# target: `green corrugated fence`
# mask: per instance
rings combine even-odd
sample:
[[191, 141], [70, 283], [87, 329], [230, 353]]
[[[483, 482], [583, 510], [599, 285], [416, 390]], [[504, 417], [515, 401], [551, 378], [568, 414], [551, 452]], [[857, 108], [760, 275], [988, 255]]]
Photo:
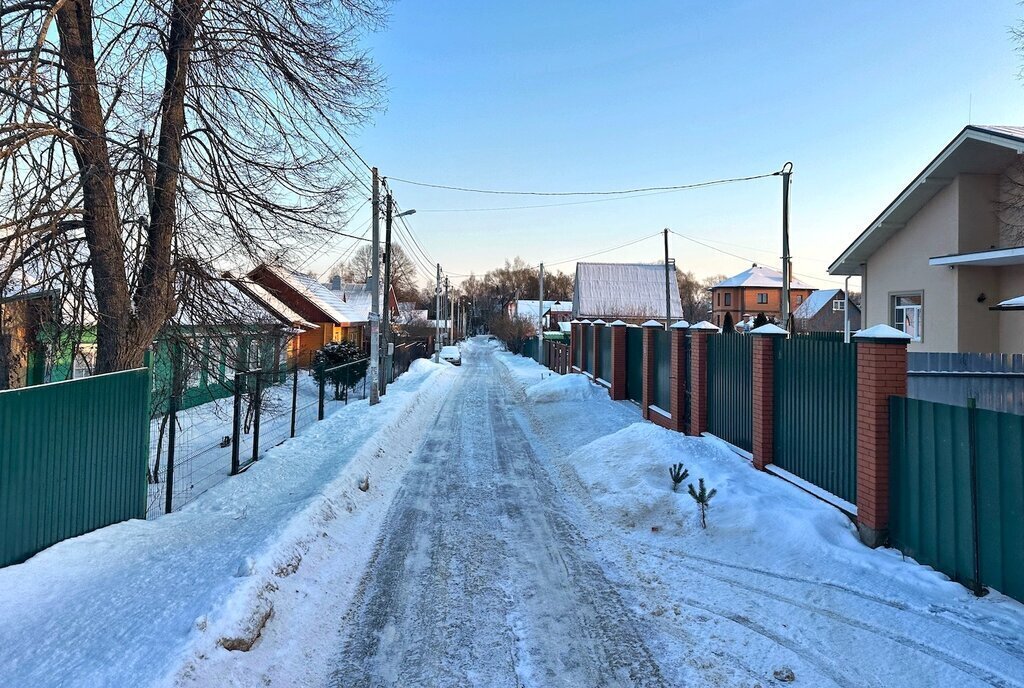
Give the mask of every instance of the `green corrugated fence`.
[[1024, 602], [1024, 420], [1024, 416], [903, 398], [893, 396], [890, 401], [890, 544], [922, 563], [930, 565], [969, 587], [988, 586]]
[[605, 326], [600, 329], [598, 337], [598, 345], [600, 348], [600, 357], [599, 362], [600, 370], [597, 371], [596, 376], [610, 383], [612, 375], [611, 371], [612, 363], [611, 342], [612, 332], [610, 326]]
[[851, 503], [856, 503], [856, 346], [835, 338], [800, 336], [787, 339], [777, 339], [774, 343], [774, 464]]
[[147, 497], [146, 475], [150, 436], [150, 372], [146, 368], [0, 392], [0, 567], [20, 562], [53, 544], [123, 520], [146, 517]]
[[591, 354], [592, 344], [592, 331], [590, 325], [584, 324], [579, 327], [580, 337], [580, 355], [578, 359], [578, 365], [581, 371], [592, 373], [592, 362], [593, 358]]
[[711, 433], [746, 451], [752, 451], [752, 352], [753, 336], [722, 334], [708, 337], [708, 428]]
[[626, 341], [627, 345], [627, 395], [629, 399], [637, 403], [642, 403], [643, 371], [643, 329], [638, 327], [627, 327]]
[[654, 404], [667, 413], [671, 413], [671, 404], [670, 400], [671, 392], [671, 367], [670, 332], [662, 329], [655, 329], [654, 334], [654, 377], [653, 396]]

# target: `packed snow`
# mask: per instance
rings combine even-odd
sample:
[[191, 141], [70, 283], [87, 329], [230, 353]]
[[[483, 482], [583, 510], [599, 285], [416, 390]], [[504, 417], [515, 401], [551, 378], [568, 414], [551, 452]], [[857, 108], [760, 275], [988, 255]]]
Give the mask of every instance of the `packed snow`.
[[597, 386], [586, 376], [579, 374], [572, 374], [568, 375], [548, 377], [541, 382], [532, 386], [526, 391], [527, 399], [534, 403], [549, 403], [565, 401], [581, 401], [601, 397], [608, 397], [605, 389]]

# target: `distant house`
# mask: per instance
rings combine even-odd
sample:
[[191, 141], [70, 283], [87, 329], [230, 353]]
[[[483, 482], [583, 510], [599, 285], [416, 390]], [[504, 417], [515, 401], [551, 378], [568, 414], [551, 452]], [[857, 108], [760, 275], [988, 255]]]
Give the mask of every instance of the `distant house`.
[[1014, 353], [1024, 351], [1024, 317], [995, 305], [1024, 294], [1024, 192], [1024, 127], [976, 126], [966, 126], [869, 225], [829, 267], [830, 274], [861, 276], [865, 325], [886, 323], [911, 335], [910, 351], [928, 352]]
[[[712, 307], [711, 323], [723, 328], [728, 315], [734, 325], [762, 314], [770, 320], [781, 321], [781, 314], [783, 277], [780, 271], [764, 266], [753, 264], [750, 268], [711, 287]], [[816, 288], [796, 279], [790, 279], [790, 296], [791, 312], [795, 311]]]
[[[795, 332], [843, 332], [845, 325], [846, 305], [845, 294], [842, 289], [815, 290], [793, 311], [792, 315]], [[861, 315], [859, 307], [851, 300], [849, 304], [849, 331], [854, 332], [861, 328]]]
[[[638, 324], [653, 318], [662, 320], [666, 319], [666, 277], [664, 264], [624, 263], [587, 263], [579, 262], [576, 267], [572, 317], [578, 320], [588, 319], [592, 320], [601, 319], [609, 323], [618, 319], [630, 323]], [[674, 321], [682, 318], [682, 308], [674, 265], [669, 265], [669, 296], [671, 312], [669, 316]]]
[[[544, 300], [543, 307], [544, 329], [554, 329], [560, 322], [569, 322], [572, 318], [573, 303], [569, 301], [551, 300]], [[540, 315], [541, 303], [537, 300], [520, 300], [509, 302], [507, 309], [509, 316], [527, 318], [535, 321]]]

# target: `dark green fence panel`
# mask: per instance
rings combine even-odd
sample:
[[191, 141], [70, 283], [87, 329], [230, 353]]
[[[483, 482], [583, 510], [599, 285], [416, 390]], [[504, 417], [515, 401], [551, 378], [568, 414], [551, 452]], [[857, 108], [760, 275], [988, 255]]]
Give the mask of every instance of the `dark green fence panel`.
[[723, 334], [708, 337], [708, 428], [711, 433], [746, 451], [752, 451], [752, 337], [747, 335]]
[[626, 341], [627, 345], [627, 395], [629, 399], [637, 403], [642, 403], [643, 371], [643, 329], [636, 327], [627, 327]]
[[123, 520], [146, 517], [147, 497], [146, 476], [150, 435], [150, 376], [147, 368], [0, 392], [0, 567], [22, 561], [53, 544]]
[[599, 370], [596, 375], [605, 381], [610, 383], [611, 379], [612, 358], [611, 349], [611, 327], [603, 326], [599, 333], [599, 340], [598, 344], [600, 349]]
[[835, 338], [800, 336], [789, 339], [780, 339], [775, 342], [774, 369], [774, 464], [851, 503], [856, 503], [856, 346]]
[[1024, 416], [895, 397], [890, 401], [890, 543], [921, 563], [929, 565], [971, 588], [978, 581], [1024, 602], [1024, 477]]
[[522, 356], [536, 360], [538, 356], [537, 354], [538, 343], [535, 338], [530, 338], [523, 341], [522, 348]]
[[585, 324], [580, 326], [581, 338], [580, 365], [579, 363], [580, 371], [591, 372], [592, 362], [591, 350], [592, 348], [592, 333], [591, 326]]
[[654, 332], [654, 387], [652, 396], [654, 404], [666, 412], [671, 412], [670, 393], [670, 379], [671, 361], [670, 342], [671, 332], [657, 328]]

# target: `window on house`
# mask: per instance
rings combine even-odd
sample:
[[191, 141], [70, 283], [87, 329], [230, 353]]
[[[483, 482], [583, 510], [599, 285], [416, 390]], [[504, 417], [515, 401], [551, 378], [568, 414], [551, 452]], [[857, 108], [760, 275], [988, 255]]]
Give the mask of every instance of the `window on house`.
[[724, 305], [728, 307], [729, 306], [731, 306], [731, 293], [725, 293], [724, 296]]
[[716, 294], [716, 305], [721, 305], [721, 292], [720, 292]]
[[96, 345], [92, 344], [84, 344], [78, 346], [73, 361], [72, 379], [79, 379], [91, 376], [95, 366], [96, 350]]
[[914, 293], [912, 294], [897, 294], [891, 296], [891, 318], [893, 327], [904, 332], [910, 336], [913, 341], [921, 341], [923, 333], [923, 293]]
[[844, 300], [839, 299], [832, 302], [832, 311], [845, 311], [845, 304]]
[[804, 295], [797, 295], [796, 298], [796, 302], [798, 305], [803, 303], [804, 299]]
[[258, 370], [260, 367], [260, 342], [257, 338], [249, 341], [248, 356], [248, 362], [249, 370]]
[[768, 293], [764, 292], [758, 292], [757, 295], [757, 304], [768, 304]]

